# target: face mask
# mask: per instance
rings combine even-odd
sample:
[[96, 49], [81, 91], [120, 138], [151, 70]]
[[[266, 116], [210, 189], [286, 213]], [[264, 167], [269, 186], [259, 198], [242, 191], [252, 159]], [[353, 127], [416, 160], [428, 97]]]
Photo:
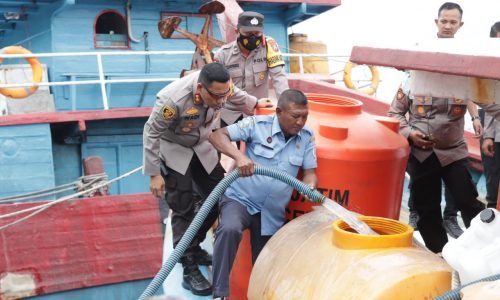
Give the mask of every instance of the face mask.
[[251, 51], [257, 48], [261, 43], [262, 37], [258, 37], [254, 35], [246, 36], [239, 35], [238, 40], [241, 44], [245, 48], [250, 51]]

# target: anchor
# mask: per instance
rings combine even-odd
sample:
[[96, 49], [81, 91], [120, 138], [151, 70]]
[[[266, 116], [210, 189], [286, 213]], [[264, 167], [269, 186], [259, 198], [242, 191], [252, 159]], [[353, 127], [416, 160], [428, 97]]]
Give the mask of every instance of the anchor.
[[195, 52], [192, 59], [191, 69], [187, 70], [183, 69], [180, 75], [182, 77], [196, 70], [200, 70], [204, 65], [213, 62], [213, 53], [211, 52], [213, 48], [221, 47], [225, 42], [216, 39], [209, 35], [209, 30], [212, 24], [212, 15], [224, 12], [225, 6], [219, 1], [214, 0], [206, 3], [199, 7], [198, 13], [206, 15], [204, 24], [199, 35], [178, 27], [182, 20], [179, 16], [174, 16], [166, 18], [158, 23], [158, 29], [162, 38], [166, 39], [171, 38], [174, 31], [179, 33], [191, 40], [196, 45]]

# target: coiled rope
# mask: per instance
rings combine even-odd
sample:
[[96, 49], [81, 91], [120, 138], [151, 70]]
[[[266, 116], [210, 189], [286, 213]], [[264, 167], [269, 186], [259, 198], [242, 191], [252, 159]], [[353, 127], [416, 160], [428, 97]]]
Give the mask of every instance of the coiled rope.
[[0, 197], [0, 203], [6, 203], [19, 202], [23, 201], [32, 200], [44, 197], [61, 193], [66, 191], [78, 189], [76, 190], [81, 191], [85, 190], [89, 192], [93, 191], [91, 187], [92, 185], [101, 181], [107, 181], [107, 176], [104, 172], [100, 174], [96, 174], [79, 177], [77, 181], [72, 182], [57, 186], [53, 188], [36, 191], [17, 195], [4, 197]]
[[[240, 177], [239, 171], [237, 168], [224, 177], [214, 189], [207, 198], [177, 245], [165, 263], [139, 298], [139, 300], [144, 300], [152, 296], [157, 291], [188, 247], [209, 213], [218, 200], [233, 181]], [[298, 192], [302, 193], [313, 202], [318, 203], [322, 203], [325, 198], [322, 194], [306, 185], [296, 178], [283, 171], [260, 166], [255, 166], [254, 174], [267, 176], [281, 181], [295, 188]]]
[[8, 214], [0, 215], [0, 219], [12, 217], [21, 214], [33, 211], [32, 213], [14, 221], [10, 223], [0, 226], [0, 230], [2, 230], [12, 226], [30, 218], [42, 212], [52, 206], [57, 204], [68, 200], [73, 199], [79, 196], [88, 194], [91, 190], [97, 190], [106, 186], [125, 177], [129, 176], [134, 173], [142, 169], [142, 165], [133, 170], [123, 174], [111, 180], [103, 182], [83, 191], [70, 195], [61, 198], [44, 204], [13, 212]]

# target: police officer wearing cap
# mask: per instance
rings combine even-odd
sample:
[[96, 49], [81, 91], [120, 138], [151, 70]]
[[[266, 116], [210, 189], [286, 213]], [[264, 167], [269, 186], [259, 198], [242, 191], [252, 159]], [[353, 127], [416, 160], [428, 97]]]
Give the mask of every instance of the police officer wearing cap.
[[[271, 77], [276, 94], [278, 100], [282, 92], [288, 88], [288, 83], [284, 67], [284, 62], [278, 46], [274, 39], [264, 35], [263, 31], [264, 23], [264, 16], [256, 12], [247, 11], [240, 14], [238, 18], [237, 33], [237, 40], [223, 46], [220, 49], [215, 55], [215, 60], [226, 66], [230, 73], [232, 81], [236, 86], [259, 99], [258, 107], [267, 107], [272, 106], [269, 96], [268, 78]], [[221, 117], [223, 126], [233, 123], [242, 118], [242, 113], [229, 104], [222, 110]]]
[[[317, 164], [313, 131], [305, 126], [308, 114], [307, 99], [303, 93], [297, 90], [286, 90], [280, 96], [275, 115], [265, 116], [247, 117], [236, 123], [218, 130], [211, 134], [209, 139], [219, 151], [233, 158], [242, 176], [251, 176], [254, 171], [254, 164], [264, 165], [281, 170], [293, 176], [297, 176], [299, 168], [303, 168], [303, 182], [313, 188], [317, 186], [317, 179], [315, 171]], [[252, 259], [254, 263], [265, 244], [278, 229], [284, 224], [286, 207], [290, 199], [293, 188], [279, 180], [260, 175], [255, 175], [250, 177], [238, 178], [226, 191], [219, 204], [220, 208], [219, 223], [215, 237], [213, 263], [213, 293], [215, 299], [229, 296], [229, 276], [232, 266], [242, 235], [243, 230], [250, 229], [252, 250]], [[231, 141], [244, 141], [246, 144], [245, 155], [232, 145]]]
[[[220, 164], [217, 150], [208, 142], [208, 135], [220, 124], [220, 111], [230, 94], [234, 105], [247, 114], [252, 114], [256, 103], [255, 98], [231, 85], [230, 76], [226, 68], [218, 62], [206, 65], [199, 71], [177, 80], [162, 89], [157, 95], [157, 99], [152, 112], [144, 127], [143, 137], [144, 141], [144, 156], [143, 171], [145, 175], [150, 176], [150, 190], [157, 198], [166, 194], [166, 200], [172, 211], [171, 221], [173, 234], [173, 243], [175, 248], [194, 217], [193, 182], [197, 187], [204, 200], [224, 176], [224, 170]], [[211, 285], [199, 270], [197, 258], [201, 249], [199, 245], [204, 240], [206, 233], [217, 218], [217, 206], [212, 210], [181, 259], [184, 270], [182, 286], [197, 295], [208, 295], [212, 292]]]

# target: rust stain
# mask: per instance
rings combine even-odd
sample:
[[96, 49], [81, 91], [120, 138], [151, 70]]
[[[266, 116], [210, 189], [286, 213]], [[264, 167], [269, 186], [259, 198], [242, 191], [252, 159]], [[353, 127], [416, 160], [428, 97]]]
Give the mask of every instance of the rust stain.
[[490, 80], [484, 79], [479, 78], [475, 77], [472, 86], [473, 91], [475, 98], [477, 102], [485, 104], [492, 103], [493, 101], [492, 97], [490, 92], [492, 88]]

